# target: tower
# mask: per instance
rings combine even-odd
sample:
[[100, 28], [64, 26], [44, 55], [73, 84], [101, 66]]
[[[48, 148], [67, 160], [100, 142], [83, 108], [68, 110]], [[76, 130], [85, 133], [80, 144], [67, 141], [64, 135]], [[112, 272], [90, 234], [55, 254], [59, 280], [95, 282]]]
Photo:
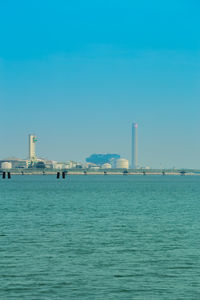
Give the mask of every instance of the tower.
[[131, 166], [134, 170], [135, 169], [138, 167], [138, 132], [137, 134], [138, 128], [138, 124], [136, 123], [132, 123], [132, 161]]
[[29, 160], [32, 161], [36, 160], [35, 144], [37, 142], [37, 138], [36, 135], [32, 134], [29, 134]]

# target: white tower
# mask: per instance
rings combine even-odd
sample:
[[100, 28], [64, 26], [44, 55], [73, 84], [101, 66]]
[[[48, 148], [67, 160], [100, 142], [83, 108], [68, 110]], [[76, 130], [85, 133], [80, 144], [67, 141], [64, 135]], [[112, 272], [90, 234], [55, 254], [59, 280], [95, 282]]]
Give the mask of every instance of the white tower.
[[132, 162], [131, 166], [134, 170], [135, 169], [138, 167], [138, 132], [137, 134], [138, 128], [138, 124], [136, 123], [132, 123]]
[[35, 161], [36, 159], [35, 145], [37, 141], [37, 139], [36, 135], [32, 134], [29, 134], [29, 160], [31, 161]]

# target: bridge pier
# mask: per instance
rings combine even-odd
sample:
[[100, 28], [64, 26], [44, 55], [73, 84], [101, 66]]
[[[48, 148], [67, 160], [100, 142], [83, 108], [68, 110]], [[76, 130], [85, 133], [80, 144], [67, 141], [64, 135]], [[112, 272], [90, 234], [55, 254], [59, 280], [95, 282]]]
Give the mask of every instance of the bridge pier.
[[[6, 172], [4, 170], [2, 174], [2, 179], [6, 179]], [[7, 172], [8, 179], [11, 179], [11, 173], [9, 172]]]
[[64, 170], [61, 174], [61, 172], [57, 172], [57, 176], [56, 176], [58, 180], [62, 175], [62, 177], [64, 180], [66, 176], [66, 172]]

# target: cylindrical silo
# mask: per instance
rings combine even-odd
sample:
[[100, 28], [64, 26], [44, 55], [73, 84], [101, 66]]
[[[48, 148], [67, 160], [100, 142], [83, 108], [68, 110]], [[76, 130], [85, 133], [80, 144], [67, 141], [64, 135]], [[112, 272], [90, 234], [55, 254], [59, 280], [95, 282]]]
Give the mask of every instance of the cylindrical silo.
[[129, 167], [129, 161], [127, 159], [121, 158], [119, 160], [118, 158], [115, 162], [115, 168], [120, 169], [128, 169]]
[[12, 163], [10, 162], [2, 162], [1, 165], [1, 169], [8, 169], [6, 170], [11, 169], [12, 169]]

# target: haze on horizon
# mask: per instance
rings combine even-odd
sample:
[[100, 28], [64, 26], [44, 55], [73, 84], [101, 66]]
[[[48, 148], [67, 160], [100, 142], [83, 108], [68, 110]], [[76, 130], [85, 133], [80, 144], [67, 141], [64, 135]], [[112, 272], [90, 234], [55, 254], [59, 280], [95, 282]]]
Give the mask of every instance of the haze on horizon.
[[199, 96], [200, 90], [200, 3], [195, 0], [160, 1], [156, 0], [124, 1], [87, 0], [83, 1], [48, 0], [18, 1], [11, 0], [0, 2], [0, 102], [1, 106], [0, 131], [1, 146], [0, 151], [0, 158], [11, 156], [26, 158], [28, 151], [28, 134], [34, 132], [38, 137], [37, 152], [38, 156], [61, 161], [71, 160], [82, 161], [92, 153], [117, 153], [130, 160], [131, 152], [131, 122], [136, 121], [139, 125], [138, 131], [139, 147], [139, 165], [155, 167], [200, 168], [200, 140], [199, 136], [200, 120], [199, 116], [200, 106]]

